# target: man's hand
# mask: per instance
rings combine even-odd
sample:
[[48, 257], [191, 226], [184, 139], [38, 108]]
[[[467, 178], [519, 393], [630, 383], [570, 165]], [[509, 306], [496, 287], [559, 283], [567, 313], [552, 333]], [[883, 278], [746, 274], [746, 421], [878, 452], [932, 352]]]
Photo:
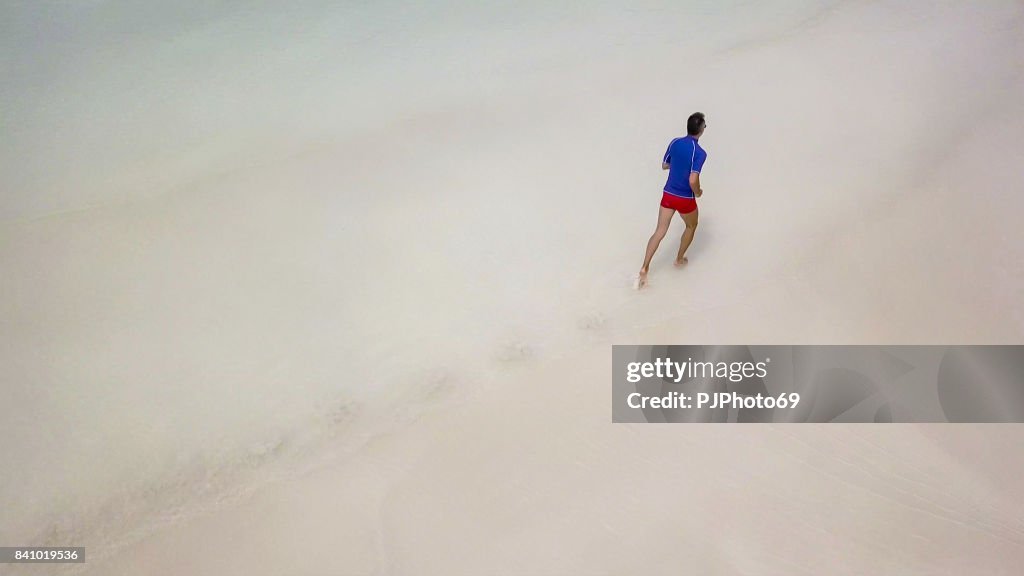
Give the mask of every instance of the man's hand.
[[702, 195], [702, 189], [697, 189], [695, 193], [695, 197], [700, 198]]

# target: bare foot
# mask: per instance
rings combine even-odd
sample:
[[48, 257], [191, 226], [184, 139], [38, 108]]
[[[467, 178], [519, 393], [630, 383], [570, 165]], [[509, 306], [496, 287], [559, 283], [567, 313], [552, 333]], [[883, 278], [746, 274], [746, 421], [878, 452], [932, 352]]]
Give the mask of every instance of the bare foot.
[[674, 264], [678, 269], [678, 267], [682, 267], [684, 265], [688, 262], [688, 258], [684, 256], [684, 257], [681, 258], [677, 258], [674, 263]]
[[636, 288], [638, 289], [642, 288], [647, 285], [647, 281], [648, 271], [642, 269], [638, 274], [636, 281]]

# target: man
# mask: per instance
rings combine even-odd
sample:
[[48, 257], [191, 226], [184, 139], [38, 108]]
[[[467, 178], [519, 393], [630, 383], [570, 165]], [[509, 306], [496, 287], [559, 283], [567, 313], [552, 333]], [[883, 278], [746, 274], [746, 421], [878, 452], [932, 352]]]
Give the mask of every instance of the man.
[[693, 239], [698, 222], [698, 211], [695, 199], [703, 196], [699, 176], [707, 155], [697, 142], [707, 128], [704, 113], [697, 112], [689, 116], [687, 123], [687, 136], [673, 139], [664, 156], [662, 166], [663, 170], [669, 170], [669, 175], [663, 191], [656, 230], [649, 239], [643, 264], [637, 279], [636, 287], [641, 288], [647, 284], [647, 275], [652, 258], [668, 230], [673, 215], [678, 212], [686, 225], [675, 262], [677, 267], [686, 263], [686, 251]]

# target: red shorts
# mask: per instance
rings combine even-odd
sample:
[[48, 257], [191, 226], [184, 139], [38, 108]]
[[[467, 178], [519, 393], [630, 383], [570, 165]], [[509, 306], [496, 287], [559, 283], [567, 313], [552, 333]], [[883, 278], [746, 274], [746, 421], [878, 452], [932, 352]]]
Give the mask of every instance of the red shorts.
[[685, 198], [673, 195], [663, 191], [663, 197], [660, 206], [676, 210], [682, 214], [687, 214], [697, 209], [697, 205], [695, 199], [691, 198]]

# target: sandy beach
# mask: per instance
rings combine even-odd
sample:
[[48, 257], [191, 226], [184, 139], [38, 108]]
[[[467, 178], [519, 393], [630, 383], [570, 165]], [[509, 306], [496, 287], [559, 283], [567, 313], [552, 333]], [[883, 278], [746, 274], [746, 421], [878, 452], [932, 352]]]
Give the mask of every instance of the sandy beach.
[[[0, 454], [0, 546], [86, 546], [86, 564], [5, 566], [4, 574], [162, 575], [489, 574], [1016, 574], [1024, 557], [1024, 427], [1020, 425], [636, 425], [611, 423], [611, 346], [617, 344], [1024, 344], [1024, 197], [1019, 165], [1024, 149], [1024, 7], [1018, 2], [605, 2], [556, 7], [543, 3], [389, 2], [336, 5], [305, 0], [294, 3], [12, 5], [0, 8], [0, 190]], [[698, 109], [708, 115], [699, 228], [684, 269], [671, 266], [683, 222], [676, 220], [652, 264], [649, 288], [632, 290], [667, 173], [659, 168], [666, 147]]]

